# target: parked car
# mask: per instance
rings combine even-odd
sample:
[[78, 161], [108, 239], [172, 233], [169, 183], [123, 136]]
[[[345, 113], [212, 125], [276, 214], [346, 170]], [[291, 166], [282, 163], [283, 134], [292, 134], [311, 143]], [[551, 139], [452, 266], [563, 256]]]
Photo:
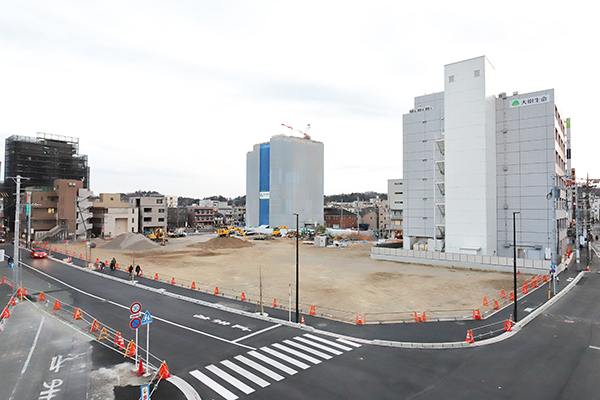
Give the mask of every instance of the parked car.
[[4, 236], [0, 236], [0, 243], [5, 243], [6, 241], [5, 237]]
[[30, 257], [33, 258], [47, 258], [47, 251], [41, 248], [32, 248], [30, 252]]

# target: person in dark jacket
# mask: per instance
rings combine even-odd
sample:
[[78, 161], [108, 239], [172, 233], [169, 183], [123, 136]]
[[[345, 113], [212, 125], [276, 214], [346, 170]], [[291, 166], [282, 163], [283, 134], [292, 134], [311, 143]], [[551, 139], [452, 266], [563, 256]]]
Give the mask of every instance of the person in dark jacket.
[[134, 269], [133, 265], [130, 265], [128, 269], [130, 280], [133, 281], [134, 279]]
[[142, 271], [140, 266], [138, 264], [135, 269], [136, 275], [139, 276], [141, 272]]

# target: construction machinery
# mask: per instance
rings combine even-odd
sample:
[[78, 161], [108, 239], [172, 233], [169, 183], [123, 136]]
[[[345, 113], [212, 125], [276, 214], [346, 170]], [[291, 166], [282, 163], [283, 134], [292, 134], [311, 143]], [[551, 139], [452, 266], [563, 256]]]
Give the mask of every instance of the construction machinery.
[[289, 231], [289, 228], [286, 226], [281, 226], [273, 228], [273, 236], [277, 236], [278, 237], [283, 235], [287, 235]]
[[162, 228], [158, 228], [153, 232], [147, 233], [147, 237], [151, 240], [155, 241], [160, 242], [161, 245], [165, 246], [167, 241], [165, 232]]
[[229, 237], [233, 230], [234, 231], [238, 233], [243, 236], [246, 241], [248, 241], [248, 239], [246, 235], [241, 229], [231, 226], [227, 228], [219, 228], [217, 231], [218, 236], [221, 237]]

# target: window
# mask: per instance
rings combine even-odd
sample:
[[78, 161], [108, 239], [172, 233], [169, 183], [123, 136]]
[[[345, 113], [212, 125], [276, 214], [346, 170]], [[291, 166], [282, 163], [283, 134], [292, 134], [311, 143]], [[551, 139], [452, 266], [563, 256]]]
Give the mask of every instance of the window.
[[478, 69], [479, 70], [475, 70], [474, 73], [474, 77], [479, 77], [480, 75], [480, 70]]
[[151, 222], [152, 218], [150, 217], [144, 217], [143, 220], [145, 222]]
[[163, 204], [163, 199], [156, 199], [156, 204]]
[[158, 218], [158, 222], [164, 222], [164, 218]]
[[454, 81], [454, 75], [450, 75], [449, 78], [449, 83], [455, 82]]
[[150, 208], [145, 208], [142, 210], [146, 213], [149, 213], [153, 210]]
[[158, 209], [159, 214], [160, 213], [164, 213], [165, 211], [165, 209]]
[[55, 212], [55, 208], [48, 208], [48, 213], [50, 214], [54, 214]]
[[131, 221], [133, 224], [135, 221], [135, 220], [133, 217]]

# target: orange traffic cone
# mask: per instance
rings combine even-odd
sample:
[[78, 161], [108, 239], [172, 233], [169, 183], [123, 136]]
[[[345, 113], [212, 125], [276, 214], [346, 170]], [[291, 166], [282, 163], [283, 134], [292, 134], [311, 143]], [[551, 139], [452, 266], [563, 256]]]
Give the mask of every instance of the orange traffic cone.
[[79, 258], [82, 260], [83, 260], [83, 256], [80, 252], [80, 254]]
[[500, 297], [502, 297], [500, 298], [506, 299], [506, 295], [504, 290], [502, 288], [501, 293]]
[[486, 297], [484, 295], [483, 306], [488, 306], [488, 301]]
[[192, 282], [191, 287], [191, 289], [196, 289], [196, 287], [195, 282]]
[[6, 282], [6, 277], [3, 277], [0, 283], [1, 284], [6, 284], [7, 280]]
[[154, 280], [158, 280], [159, 278], [158, 279], [158, 275], [159, 274], [155, 273]]
[[590, 271], [589, 265], [588, 264], [586, 271]]
[[469, 330], [468, 332], [467, 330], [466, 341], [466, 342], [471, 344], [475, 342], [474, 341], [473, 335], [471, 330]]
[[15, 298], [13, 297], [11, 297], [11, 300], [9, 302], [9, 306], [15, 306], [16, 304]]
[[136, 356], [136, 345], [134, 341], [130, 341], [125, 352], [124, 357], [130, 357], [132, 358]]
[[316, 315], [316, 313], [315, 306], [313, 305], [311, 305], [310, 312], [309, 314], [312, 315]]
[[119, 267], [119, 264], [117, 263], [116, 262], [115, 267], [118, 271]]
[[495, 310], [499, 310], [499, 305], [497, 300], [495, 300], [494, 303], [493, 307]]
[[245, 301], [246, 300], [246, 296], [245, 296], [244, 292], [242, 292], [241, 296], [240, 300], [241, 298], [241, 301]]
[[119, 335], [118, 339], [117, 344], [120, 349], [125, 349], [124, 341], [123, 337]]
[[356, 321], [356, 325], [362, 325], [362, 321], [361, 314], [358, 314], [357, 312]]
[[503, 329], [504, 331], [511, 332], [512, 330], [512, 321], [509, 319], [507, 319], [504, 325]]
[[302, 316], [301, 320], [301, 324], [304, 325], [305, 325], [305, 323], [304, 316]]
[[97, 258], [96, 257], [95, 263], [98, 264], [99, 263], [99, 259]]
[[546, 283], [547, 281], [548, 283], [548, 280], [545, 275], [543, 275], [542, 280], [542, 281]]
[[7, 318], [11, 317], [10, 316], [10, 313], [8, 307], [5, 307], [3, 312], [1, 316], [2, 319]]
[[481, 320], [482, 318], [481, 319], [481, 314], [479, 309], [475, 309], [474, 311], [473, 309], [473, 319], [476, 320]]
[[55, 301], [54, 310], [60, 310], [61, 308], [60, 302], [57, 300]]
[[512, 292], [510, 292], [509, 299], [510, 301], [514, 301], [515, 300], [514, 293]]
[[277, 308], [276, 298], [274, 298], [273, 304], [273, 308]]
[[427, 322], [426, 315], [426, 314], [424, 311], [423, 314], [422, 320], [423, 322]]
[[176, 278], [172, 277], [171, 284], [174, 285], [175, 283], [175, 279]]
[[219, 293], [218, 287], [215, 287], [214, 294], [214, 295], [218, 295]]
[[166, 362], [163, 362], [160, 367], [159, 369], [158, 376], [159, 374], [159, 379], [166, 379], [170, 377], [171, 376], [168, 369]]
[[99, 330], [99, 325], [96, 319], [95, 319], [92, 324], [90, 332], [95, 332], [93, 331]]
[[45, 296], [43, 292], [41, 292], [39, 296], [39, 300], [37, 301], [45, 301]]
[[138, 372], [135, 374], [139, 377], [143, 376], [145, 371], [144, 370], [142, 362], [142, 361], [141, 357], [139, 361], [139, 365]]
[[80, 319], [82, 318], [81, 311], [79, 308], [76, 308], [74, 313], [74, 317], [72, 318], [76, 319]]
[[523, 284], [522, 292], [523, 294], [527, 294], [528, 292], [527, 282], [525, 280], [524, 286]]

